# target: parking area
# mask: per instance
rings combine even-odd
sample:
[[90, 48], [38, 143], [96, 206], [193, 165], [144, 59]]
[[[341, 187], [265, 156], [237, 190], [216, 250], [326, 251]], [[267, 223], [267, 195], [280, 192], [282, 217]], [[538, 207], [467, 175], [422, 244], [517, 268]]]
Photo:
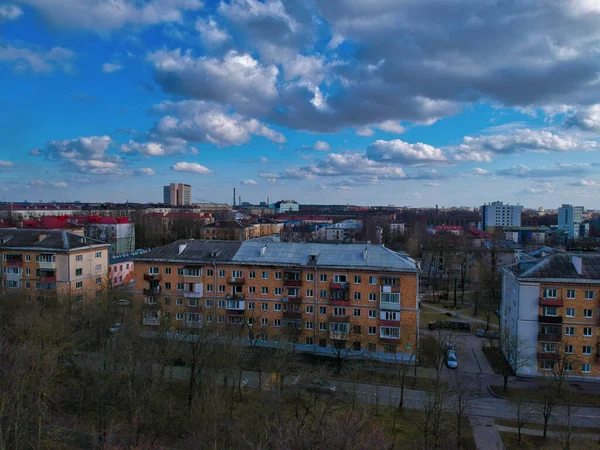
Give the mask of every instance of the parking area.
[[[469, 333], [456, 333], [451, 340], [455, 343], [455, 351], [458, 364], [457, 371], [475, 374], [479, 373], [488, 374], [493, 374], [493, 371], [482, 351], [482, 346], [486, 340]], [[445, 368], [445, 370], [450, 370], [454, 371], [454, 369]], [[435, 333], [431, 334], [436, 337]]]

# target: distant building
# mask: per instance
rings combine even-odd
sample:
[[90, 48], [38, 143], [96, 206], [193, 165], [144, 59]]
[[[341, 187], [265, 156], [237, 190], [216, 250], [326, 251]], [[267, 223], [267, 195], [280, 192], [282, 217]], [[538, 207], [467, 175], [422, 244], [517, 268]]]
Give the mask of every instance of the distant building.
[[184, 206], [192, 204], [192, 189], [191, 185], [178, 183], [171, 183], [170, 185], [164, 186], [163, 191], [163, 203], [173, 206]]
[[567, 230], [569, 239], [577, 239], [587, 237], [589, 236], [589, 224], [583, 224], [584, 206], [575, 206], [568, 204], [563, 204], [558, 210], [558, 228], [561, 230]]
[[345, 220], [347, 221], [340, 222], [333, 225], [322, 228], [319, 230], [320, 238], [329, 241], [351, 241], [363, 230], [363, 223], [355, 220]]
[[239, 240], [241, 241], [259, 237], [260, 231], [260, 225], [253, 225], [234, 220], [220, 220], [204, 226], [201, 229], [202, 238], [208, 240]]
[[296, 201], [290, 200], [282, 200], [275, 203], [274, 208], [275, 214], [295, 213], [299, 211], [299, 205]]
[[521, 226], [521, 215], [523, 208], [521, 205], [512, 205], [506, 204], [497, 201], [482, 206], [482, 230], [494, 233], [493, 232], [496, 227], [515, 226]]
[[72, 216], [67, 219], [69, 223], [78, 226], [85, 226], [85, 236], [94, 239], [109, 243], [111, 246], [110, 253], [115, 254], [129, 252], [135, 250], [135, 230], [134, 226], [127, 217], [104, 217], [96, 215], [91, 215], [87, 216]]
[[464, 228], [460, 226], [440, 225], [439, 225], [430, 230], [433, 235], [441, 232], [444, 233], [449, 233], [458, 236], [460, 236], [464, 234]]
[[125, 256], [113, 257], [109, 258], [109, 282], [112, 287], [115, 287], [125, 285], [133, 281], [134, 275], [134, 268], [133, 255], [129, 254]]
[[404, 223], [396, 222], [391, 222], [387, 225], [389, 226], [389, 231], [391, 234], [402, 235], [404, 234], [405, 230], [405, 225]]
[[544, 227], [503, 227], [505, 240], [521, 244], [544, 244], [547, 236], [548, 228]]

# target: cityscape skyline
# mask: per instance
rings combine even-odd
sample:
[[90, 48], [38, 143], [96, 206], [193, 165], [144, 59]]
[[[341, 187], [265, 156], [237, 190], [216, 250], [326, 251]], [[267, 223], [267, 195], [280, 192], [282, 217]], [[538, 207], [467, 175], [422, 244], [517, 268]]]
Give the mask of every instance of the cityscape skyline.
[[335, 7], [323, 0], [310, 3], [247, 0], [217, 1], [152, 0], [143, 4], [127, 0], [100, 8], [90, 0], [0, 2], [0, 65], [6, 93], [0, 115], [4, 139], [0, 147], [0, 198], [6, 201], [161, 202], [163, 186], [175, 182], [193, 185], [193, 202], [204, 200], [230, 203], [233, 186], [245, 202], [292, 198], [300, 203], [417, 206], [481, 205], [497, 200], [528, 207], [557, 209], [563, 202], [599, 209], [598, 140], [600, 136], [600, 100], [597, 87], [600, 65], [594, 53], [600, 41], [600, 7], [588, 1], [507, 4], [466, 0], [366, 4], [345, 0]]

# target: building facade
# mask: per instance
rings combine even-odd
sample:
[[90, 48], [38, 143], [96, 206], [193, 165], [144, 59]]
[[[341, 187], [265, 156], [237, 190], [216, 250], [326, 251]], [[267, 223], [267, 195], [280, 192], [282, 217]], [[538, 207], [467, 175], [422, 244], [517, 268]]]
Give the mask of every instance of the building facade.
[[418, 269], [414, 261], [407, 257], [380, 246], [357, 244], [344, 245], [245, 241], [178, 241], [135, 258], [135, 292], [140, 295], [144, 306], [142, 321], [144, 325], [156, 327], [166, 323], [173, 328], [198, 328], [209, 325], [232, 331], [248, 341], [258, 340], [261, 345], [274, 346], [281, 342], [294, 342], [296, 350], [328, 355], [343, 350], [368, 357], [392, 360], [410, 360], [414, 351], [419, 322], [418, 297]]
[[106, 287], [108, 267], [108, 244], [59, 230], [36, 230], [9, 229], [0, 231], [1, 292], [6, 295], [23, 295], [28, 301], [67, 296], [76, 301], [83, 301], [86, 296], [95, 296], [96, 292]]
[[583, 223], [584, 206], [575, 206], [568, 204], [562, 204], [558, 211], [558, 230], [568, 230], [569, 239], [575, 239], [587, 237], [589, 234], [589, 227], [586, 234], [586, 227], [582, 227]]
[[547, 256], [531, 261], [511, 265], [502, 269], [503, 275], [501, 314], [501, 329], [505, 337], [502, 348], [507, 356], [507, 338], [523, 345], [525, 364], [518, 364], [517, 375], [545, 376], [558, 370], [573, 378], [600, 379], [599, 326], [600, 300], [600, 254], [579, 255], [561, 252], [556, 252]]
[[191, 185], [178, 183], [171, 183], [170, 185], [164, 186], [163, 191], [163, 203], [168, 205], [175, 206], [184, 206], [192, 204], [192, 189]]
[[299, 210], [299, 205], [296, 201], [292, 200], [282, 200], [275, 203], [274, 206], [274, 210], [275, 214], [297, 213]]
[[482, 206], [482, 228], [484, 231], [493, 232], [495, 227], [516, 226], [521, 226], [521, 215], [523, 208], [521, 205], [512, 205], [506, 204], [497, 201]]

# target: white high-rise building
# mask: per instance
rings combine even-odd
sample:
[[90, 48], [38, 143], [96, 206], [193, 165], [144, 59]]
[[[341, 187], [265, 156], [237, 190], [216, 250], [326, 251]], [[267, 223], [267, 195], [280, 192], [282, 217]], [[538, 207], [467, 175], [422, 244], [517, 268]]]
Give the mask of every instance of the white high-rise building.
[[163, 190], [164, 194], [163, 203], [173, 206], [184, 206], [192, 204], [192, 190], [191, 185], [185, 184], [176, 183], [172, 183], [168, 186], [164, 186]]
[[523, 206], [519, 205], [513, 205], [505, 204], [502, 202], [497, 201], [482, 206], [482, 229], [488, 232], [490, 227], [519, 226], [521, 225], [521, 215]]
[[584, 208], [583, 206], [575, 206], [568, 204], [562, 204], [558, 211], [558, 228], [562, 230], [568, 230], [570, 240], [571, 239], [576, 239], [581, 237], [585, 237], [585, 227], [582, 228]]

